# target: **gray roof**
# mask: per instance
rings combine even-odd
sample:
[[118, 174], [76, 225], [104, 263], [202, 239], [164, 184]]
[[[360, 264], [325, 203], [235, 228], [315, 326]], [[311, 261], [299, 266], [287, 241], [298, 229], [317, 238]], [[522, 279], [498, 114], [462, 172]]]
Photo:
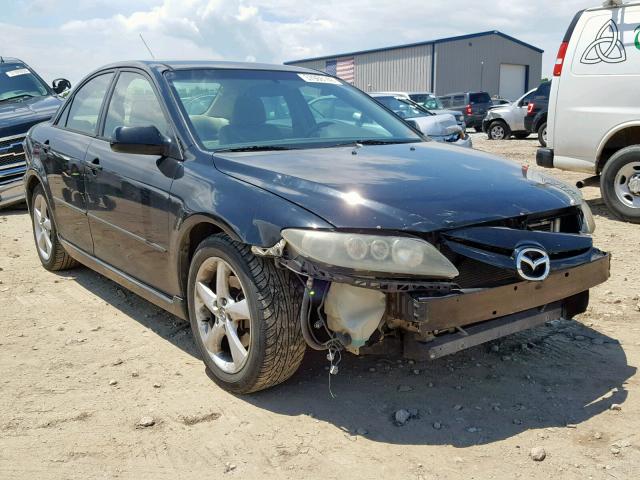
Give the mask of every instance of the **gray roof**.
[[372, 53], [418, 46], [435, 44], [468, 39], [492, 35], [496, 35], [531, 49], [542, 54], [544, 50], [496, 30], [492, 30], [483, 32], [444, 38], [407, 44], [398, 45], [387, 47], [356, 51], [331, 55], [327, 55], [283, 62], [287, 65], [302, 62], [329, 59], [357, 55], [367, 53]]

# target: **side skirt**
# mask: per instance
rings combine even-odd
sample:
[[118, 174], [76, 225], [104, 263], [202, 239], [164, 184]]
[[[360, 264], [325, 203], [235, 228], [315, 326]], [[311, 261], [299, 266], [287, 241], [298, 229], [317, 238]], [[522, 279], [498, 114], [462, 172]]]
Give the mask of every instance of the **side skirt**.
[[61, 238], [58, 238], [69, 255], [76, 260], [113, 281], [119, 284], [148, 301], [184, 320], [188, 320], [188, 316], [186, 306], [184, 301], [181, 297], [175, 296], [171, 297], [134, 278], [118, 269], [96, 258]]

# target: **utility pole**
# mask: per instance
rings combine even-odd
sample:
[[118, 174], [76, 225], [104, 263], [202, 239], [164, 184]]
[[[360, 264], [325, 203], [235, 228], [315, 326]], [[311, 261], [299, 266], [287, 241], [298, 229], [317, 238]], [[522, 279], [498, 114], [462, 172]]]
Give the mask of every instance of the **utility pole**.
[[481, 66], [481, 81], [480, 90], [483, 91], [483, 83], [484, 65], [484, 61], [482, 61], [480, 62]]

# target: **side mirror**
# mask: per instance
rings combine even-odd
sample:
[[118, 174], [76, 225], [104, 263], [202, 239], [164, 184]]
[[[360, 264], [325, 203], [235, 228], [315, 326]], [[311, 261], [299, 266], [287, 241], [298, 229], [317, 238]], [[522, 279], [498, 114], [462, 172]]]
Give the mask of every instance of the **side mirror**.
[[52, 86], [53, 90], [56, 94], [60, 94], [67, 90], [71, 88], [71, 84], [70, 81], [64, 78], [57, 78], [52, 81]]
[[161, 156], [165, 157], [170, 155], [172, 144], [171, 140], [165, 136], [154, 126], [140, 126], [128, 127], [120, 126], [115, 129], [110, 145], [114, 152], [122, 153], [148, 155]]

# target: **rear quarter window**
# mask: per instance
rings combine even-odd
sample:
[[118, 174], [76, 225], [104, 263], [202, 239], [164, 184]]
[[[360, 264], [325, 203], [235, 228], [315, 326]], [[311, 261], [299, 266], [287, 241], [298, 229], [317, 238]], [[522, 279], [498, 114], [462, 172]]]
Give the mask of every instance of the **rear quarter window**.
[[640, 53], [635, 47], [635, 30], [640, 23], [640, 9], [636, 6], [624, 6], [626, 7], [582, 14], [585, 22], [578, 22], [572, 37], [572, 42], [577, 38], [572, 56], [571, 71], [577, 75], [640, 75]]

